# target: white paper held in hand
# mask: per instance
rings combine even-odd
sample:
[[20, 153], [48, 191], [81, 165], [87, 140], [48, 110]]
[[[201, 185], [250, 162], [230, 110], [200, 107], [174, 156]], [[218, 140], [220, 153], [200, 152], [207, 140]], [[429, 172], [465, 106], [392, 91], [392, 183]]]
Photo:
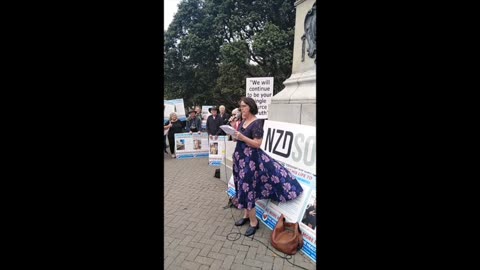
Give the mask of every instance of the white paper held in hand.
[[228, 125], [222, 125], [219, 127], [229, 135], [234, 135], [234, 134], [236, 130], [232, 127]]

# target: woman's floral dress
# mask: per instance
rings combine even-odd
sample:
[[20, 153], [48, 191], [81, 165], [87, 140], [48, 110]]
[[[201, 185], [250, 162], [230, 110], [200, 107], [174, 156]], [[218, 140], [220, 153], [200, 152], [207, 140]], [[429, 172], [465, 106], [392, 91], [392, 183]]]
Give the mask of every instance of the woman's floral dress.
[[[252, 148], [242, 141], [237, 141], [236, 147], [233, 156], [233, 170], [234, 182], [236, 186], [238, 203], [237, 207], [241, 209], [245, 208], [249, 210], [255, 207], [255, 201], [258, 199], [269, 199], [280, 202], [290, 201], [298, 197], [304, 190], [294, 176], [284, 167], [265, 153], [261, 148]], [[244, 120], [240, 125], [239, 132], [251, 139], [263, 137], [263, 120], [256, 119], [245, 128], [243, 128]]]

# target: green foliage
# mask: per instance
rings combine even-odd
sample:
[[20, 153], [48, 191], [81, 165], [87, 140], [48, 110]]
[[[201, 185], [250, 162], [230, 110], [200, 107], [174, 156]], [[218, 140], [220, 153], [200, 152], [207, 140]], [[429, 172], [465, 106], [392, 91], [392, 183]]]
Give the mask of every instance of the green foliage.
[[186, 106], [190, 107], [196, 105], [224, 105], [230, 110], [237, 106], [239, 98], [245, 95], [246, 77], [274, 77], [274, 94], [278, 93], [283, 87], [283, 83], [291, 74], [295, 15], [294, 0], [267, 0], [263, 1], [243, 0], [183, 0], [168, 29], [164, 34], [165, 41], [164, 56], [165, 99], [183, 98]]

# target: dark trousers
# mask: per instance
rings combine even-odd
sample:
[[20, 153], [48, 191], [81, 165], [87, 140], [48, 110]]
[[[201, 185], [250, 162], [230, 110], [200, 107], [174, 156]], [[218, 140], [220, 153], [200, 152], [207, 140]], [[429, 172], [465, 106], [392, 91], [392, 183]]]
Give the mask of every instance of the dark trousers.
[[174, 151], [175, 142], [174, 141], [174, 135], [173, 133], [171, 137], [169, 134], [168, 139], [169, 143], [170, 153], [172, 154], [176, 153]]
[[164, 152], [166, 152], [166, 149], [167, 145], [166, 147], [167, 142], [166, 144], [167, 136], [164, 135], [164, 139], [163, 146]]

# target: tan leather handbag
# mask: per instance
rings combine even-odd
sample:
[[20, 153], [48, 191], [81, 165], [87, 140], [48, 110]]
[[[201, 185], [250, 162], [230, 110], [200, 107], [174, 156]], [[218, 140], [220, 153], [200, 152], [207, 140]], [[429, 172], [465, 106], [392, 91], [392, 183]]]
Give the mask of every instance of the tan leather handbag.
[[282, 213], [272, 233], [271, 238], [271, 243], [273, 247], [282, 252], [286, 254], [293, 255], [297, 253], [303, 246], [303, 238], [302, 234], [300, 230], [299, 223], [289, 223], [285, 222], [285, 218]]

